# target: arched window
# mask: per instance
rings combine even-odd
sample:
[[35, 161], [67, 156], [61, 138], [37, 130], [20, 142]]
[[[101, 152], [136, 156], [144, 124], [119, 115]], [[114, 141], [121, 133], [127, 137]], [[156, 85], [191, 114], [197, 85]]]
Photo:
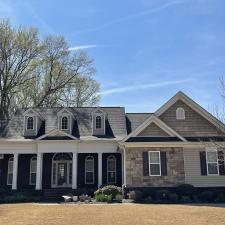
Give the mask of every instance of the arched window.
[[184, 109], [180, 107], [181, 108], [177, 108], [176, 113], [176, 119], [179, 120], [185, 120], [185, 110]]
[[12, 157], [10, 158], [9, 158], [8, 162], [8, 166], [7, 181], [7, 185], [12, 185], [13, 177], [13, 166], [14, 158]]
[[36, 179], [37, 163], [37, 158], [38, 157], [34, 156], [30, 159], [30, 177], [29, 181], [30, 185], [35, 185], [36, 183]]
[[107, 183], [110, 184], [115, 184], [116, 182], [116, 157], [114, 155], [110, 155], [109, 157], [108, 155], [107, 162]]
[[85, 159], [85, 184], [94, 184], [94, 157], [92, 156], [87, 156]]
[[101, 116], [96, 116], [95, 123], [96, 130], [97, 129], [101, 129], [102, 127], [102, 120]]
[[64, 130], [68, 130], [68, 117], [64, 116], [63, 118], [62, 116], [61, 123], [61, 129]]
[[28, 117], [27, 122], [27, 130], [33, 130], [34, 128], [34, 122], [33, 117]]

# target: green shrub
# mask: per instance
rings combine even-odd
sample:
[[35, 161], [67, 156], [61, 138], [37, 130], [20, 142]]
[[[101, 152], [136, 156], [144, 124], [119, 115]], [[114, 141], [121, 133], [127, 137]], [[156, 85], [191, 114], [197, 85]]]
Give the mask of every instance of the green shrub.
[[129, 199], [134, 200], [134, 202], [141, 202], [143, 199], [143, 193], [142, 192], [138, 190], [133, 190], [135, 191], [130, 191], [128, 194]]
[[95, 200], [98, 202], [106, 202], [111, 203], [112, 201], [112, 195], [106, 195], [99, 193], [101, 194], [96, 194], [95, 196]]
[[100, 193], [95, 195], [95, 200], [98, 202], [102, 202], [102, 201], [104, 197], [104, 195]]
[[119, 187], [113, 185], [110, 185], [103, 187], [101, 190], [103, 194], [108, 195], [112, 195], [112, 197], [114, 200], [117, 194], [122, 194], [122, 189]]
[[167, 190], [160, 190], [156, 192], [156, 200], [165, 201], [169, 200], [169, 196], [170, 192]]
[[177, 202], [179, 198], [179, 196], [175, 193], [169, 193], [168, 196], [169, 201], [173, 202]]
[[218, 194], [218, 195], [215, 200], [215, 202], [220, 203], [225, 203], [225, 195], [222, 193]]
[[111, 194], [109, 195], [105, 195], [106, 199], [106, 202], [111, 203], [112, 203], [112, 199], [113, 199]]
[[198, 196], [196, 195], [194, 195], [193, 198], [192, 198], [195, 203], [199, 203], [200, 201]]
[[143, 190], [143, 198], [146, 198], [150, 196], [153, 198], [156, 194], [156, 191], [152, 188], [146, 188], [144, 189]]
[[202, 192], [201, 192], [199, 196], [200, 200], [208, 202], [212, 202], [214, 199], [214, 195], [212, 191], [204, 191]]
[[117, 194], [115, 197], [115, 201], [119, 203], [121, 203], [123, 198], [123, 195], [121, 194]]
[[177, 187], [177, 193], [180, 197], [183, 196], [189, 196], [191, 199], [193, 196], [196, 192], [196, 190], [193, 185], [187, 184], [182, 184], [178, 186]]
[[147, 203], [152, 203], [153, 201], [152, 197], [150, 195], [144, 199], [144, 202]]
[[180, 201], [183, 203], [191, 203], [191, 198], [188, 196], [182, 196]]
[[31, 190], [29, 191], [20, 191], [22, 192], [12, 191], [4, 192], [4, 193], [1, 197], [0, 203], [14, 203], [27, 202], [31, 202], [40, 201], [41, 199], [41, 192], [36, 192]]

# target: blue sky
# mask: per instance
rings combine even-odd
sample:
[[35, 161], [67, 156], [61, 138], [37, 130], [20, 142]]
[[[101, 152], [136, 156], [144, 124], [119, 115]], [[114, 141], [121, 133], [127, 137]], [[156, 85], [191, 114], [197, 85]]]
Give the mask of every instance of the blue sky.
[[216, 105], [221, 106], [221, 95], [219, 79], [225, 72], [225, 16], [224, 12], [225, 6], [225, 1], [213, 0], [117, 0], [110, 1], [94, 0], [66, 0], [62, 1], [50, 0], [40, 0], [36, 1], [30, 0], [0, 0], [0, 18], [10, 18], [13, 25], [21, 25], [38, 27], [42, 36], [52, 33], [64, 36], [74, 51], [83, 47], [95, 61], [97, 71], [96, 78], [101, 84], [102, 97], [101, 106], [125, 106], [127, 112], [150, 112], [154, 111], [179, 90], [184, 92], [207, 109], [211, 109]]

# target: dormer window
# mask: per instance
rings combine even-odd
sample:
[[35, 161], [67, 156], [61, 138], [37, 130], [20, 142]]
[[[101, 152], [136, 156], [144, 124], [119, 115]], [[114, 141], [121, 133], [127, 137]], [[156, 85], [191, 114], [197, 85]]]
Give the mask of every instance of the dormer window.
[[64, 130], [68, 130], [68, 117], [64, 116], [63, 118], [62, 116], [61, 123], [61, 129]]
[[35, 110], [31, 108], [29, 108], [23, 113], [24, 119], [24, 136], [27, 137], [33, 137], [37, 135], [41, 125], [42, 125], [42, 121], [44, 121], [44, 119], [40, 113]]
[[96, 116], [95, 123], [95, 128], [97, 129], [101, 129], [102, 127], [102, 120], [101, 116]]
[[28, 117], [27, 120], [27, 130], [33, 130], [34, 128], [34, 118], [32, 117]]
[[57, 114], [58, 120], [58, 129], [69, 134], [73, 133], [72, 132], [75, 118], [73, 114], [69, 108], [65, 108], [61, 109]]
[[98, 107], [98, 108], [93, 111], [92, 114], [92, 130], [93, 135], [105, 135], [105, 126], [106, 114], [102, 109]]
[[179, 120], [185, 120], [185, 110], [183, 108], [179, 107], [178, 109], [177, 107], [176, 114], [176, 119]]

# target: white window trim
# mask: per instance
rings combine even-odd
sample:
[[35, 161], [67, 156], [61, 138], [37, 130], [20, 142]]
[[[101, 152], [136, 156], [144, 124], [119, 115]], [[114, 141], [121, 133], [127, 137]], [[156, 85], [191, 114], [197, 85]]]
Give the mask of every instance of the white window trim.
[[[184, 108], [180, 107], [179, 106], [176, 110], [176, 119], [179, 120], [185, 120], [186, 118], [185, 112]], [[182, 113], [179, 112], [183, 111], [182, 112]]]
[[[61, 115], [61, 130], [67, 130], [65, 131], [69, 130], [69, 123], [70, 119], [69, 121], [69, 116], [67, 116], [63, 115], [62, 117]], [[65, 116], [67, 119], [67, 129], [63, 129], [62, 126], [62, 120]]]
[[[31, 156], [30, 163], [30, 174], [29, 181], [29, 185], [35, 185], [36, 183], [37, 182], [32, 183], [31, 180], [31, 174], [35, 174], [36, 174], [37, 177], [37, 157], [38, 156], [33, 156], [32, 158]], [[32, 161], [35, 161], [34, 158], [36, 158], [36, 171], [35, 173], [33, 172], [31, 172], [31, 165]]]
[[[85, 184], [94, 184], [95, 182], [95, 167], [94, 169], [95, 165], [95, 161], [93, 156], [86, 156], [85, 159]], [[86, 162], [87, 158], [92, 158], [93, 162], [93, 168], [92, 169], [94, 170], [90, 171], [87, 171], [86, 168]], [[86, 182], [86, 172], [92, 172], [93, 174], [93, 182]]]
[[[26, 130], [29, 131], [34, 131], [34, 129], [35, 117], [33, 116], [28, 116], [26, 119]], [[33, 128], [32, 129], [28, 129], [28, 120], [29, 118], [33, 118]]]
[[[117, 165], [116, 167], [117, 163], [116, 158], [114, 155], [109, 155], [107, 158], [107, 184], [116, 184], [117, 182]], [[108, 170], [108, 161], [110, 157], [113, 157], [115, 162], [115, 170], [113, 171]], [[109, 182], [108, 179], [108, 172], [111, 172], [115, 173], [115, 178], [114, 182]]]
[[[8, 159], [8, 170], [7, 170], [7, 185], [12, 185], [12, 183], [9, 183], [9, 174], [12, 174], [13, 177], [13, 170], [12, 173], [9, 173], [9, 163], [12, 163], [14, 167], [14, 157], [11, 157]], [[12, 179], [12, 182], [13, 182], [13, 179]], [[13, 159], [13, 160], [12, 159]], [[12, 160], [12, 161], [11, 160]]]
[[[161, 158], [160, 151], [152, 151], [148, 151], [148, 155], [149, 165], [149, 176], [157, 176], [155, 177], [160, 176], [161, 176]], [[152, 175], [151, 172], [150, 166], [151, 164], [155, 164], [159, 165], [159, 169], [160, 173], [159, 175]], [[157, 152], [159, 155], [159, 163], [150, 163], [150, 153], [156, 153]]]
[[[218, 157], [218, 153], [217, 149], [207, 149], [206, 152], [206, 160], [207, 172], [207, 176], [219, 176], [219, 168]], [[217, 160], [217, 174], [209, 174], [208, 167], [208, 154], [207, 153], [209, 152], [216, 152]]]

